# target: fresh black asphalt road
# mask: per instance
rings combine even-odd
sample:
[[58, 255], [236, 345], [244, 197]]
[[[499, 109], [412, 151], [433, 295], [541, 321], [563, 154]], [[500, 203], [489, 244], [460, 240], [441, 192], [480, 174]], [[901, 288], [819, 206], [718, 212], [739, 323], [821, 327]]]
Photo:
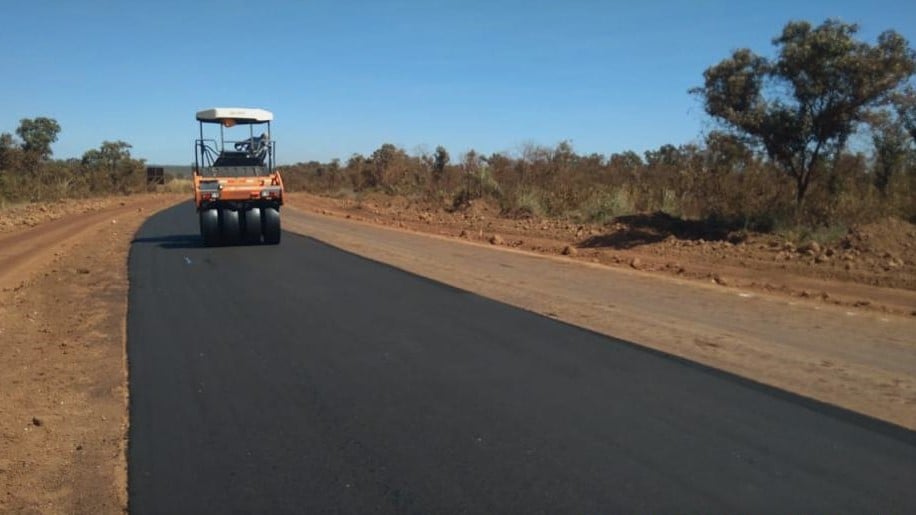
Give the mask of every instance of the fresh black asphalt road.
[[129, 510], [139, 513], [916, 513], [916, 438], [913, 433], [476, 296], [349, 254], [306, 237], [285, 233], [279, 246], [201, 248], [193, 206], [185, 203], [153, 216], [140, 230], [131, 249], [128, 343], [130, 381]]

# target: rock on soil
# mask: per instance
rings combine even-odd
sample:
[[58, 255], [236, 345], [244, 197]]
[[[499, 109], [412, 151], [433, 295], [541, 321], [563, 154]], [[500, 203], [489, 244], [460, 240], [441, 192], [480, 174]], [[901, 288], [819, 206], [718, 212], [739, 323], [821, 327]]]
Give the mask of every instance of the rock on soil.
[[811, 241], [798, 248], [799, 252], [808, 254], [813, 255], [821, 253], [821, 246], [815, 241]]

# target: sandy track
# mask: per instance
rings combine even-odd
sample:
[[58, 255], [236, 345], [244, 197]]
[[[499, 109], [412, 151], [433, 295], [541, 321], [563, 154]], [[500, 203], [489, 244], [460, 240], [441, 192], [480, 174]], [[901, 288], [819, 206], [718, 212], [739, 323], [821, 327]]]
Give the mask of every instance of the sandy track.
[[[162, 205], [163, 196], [138, 196], [122, 202], [116, 206], [85, 214], [71, 215], [41, 224], [29, 229], [12, 232], [0, 235], [0, 288], [8, 288], [19, 284], [33, 273], [49, 263], [56, 254], [61, 255], [69, 245], [78, 240], [104, 222], [116, 227], [118, 218], [128, 213], [143, 213]], [[177, 196], [172, 199], [168, 202], [178, 201]]]

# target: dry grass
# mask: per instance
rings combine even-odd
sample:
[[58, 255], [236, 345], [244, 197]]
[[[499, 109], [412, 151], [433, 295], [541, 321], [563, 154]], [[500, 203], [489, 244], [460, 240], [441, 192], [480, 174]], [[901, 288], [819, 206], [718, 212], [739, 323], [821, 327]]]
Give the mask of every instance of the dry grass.
[[182, 193], [193, 194], [193, 182], [191, 179], [179, 178], [174, 178], [169, 180], [163, 185], [156, 185], [156, 193]]

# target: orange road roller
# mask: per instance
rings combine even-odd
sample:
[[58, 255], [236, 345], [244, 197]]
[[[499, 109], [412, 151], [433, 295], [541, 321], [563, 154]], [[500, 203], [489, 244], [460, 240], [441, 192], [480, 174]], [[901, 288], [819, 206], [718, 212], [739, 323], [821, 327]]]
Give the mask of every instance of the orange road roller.
[[[200, 223], [200, 234], [205, 245], [279, 244], [281, 237], [280, 208], [283, 204], [284, 188], [280, 173], [275, 170], [275, 145], [270, 132], [273, 115], [270, 111], [252, 108], [213, 108], [197, 112], [196, 117], [200, 127], [199, 136], [195, 144], [194, 199]], [[219, 127], [218, 140], [215, 134], [215, 126]], [[205, 138], [205, 126], [210, 137]]]

